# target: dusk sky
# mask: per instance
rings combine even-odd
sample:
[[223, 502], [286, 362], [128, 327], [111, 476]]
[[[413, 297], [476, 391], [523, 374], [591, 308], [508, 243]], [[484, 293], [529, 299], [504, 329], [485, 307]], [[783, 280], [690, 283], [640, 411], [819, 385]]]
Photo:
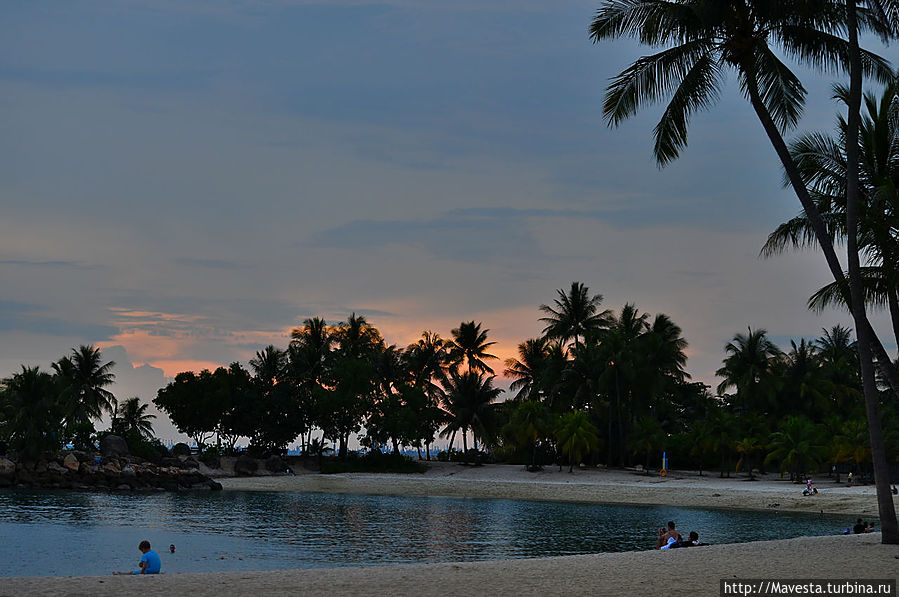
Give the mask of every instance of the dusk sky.
[[[688, 148], [679, 160], [660, 171], [651, 157], [651, 131], [662, 109], [650, 109], [617, 129], [606, 128], [600, 109], [607, 80], [648, 50], [628, 41], [592, 45], [586, 32], [599, 0], [351, 0], [323, 2], [296, 0], [100, 0], [6, 3], [0, 29], [0, 377], [24, 364], [46, 367], [78, 344], [98, 344], [118, 365], [117, 397], [139, 396], [147, 402], [178, 371], [244, 362], [269, 343], [284, 347], [291, 329], [313, 315], [335, 323], [353, 312], [364, 315], [393, 343], [405, 346], [429, 328], [445, 337], [463, 320], [483, 321], [500, 357], [514, 356], [518, 343], [541, 332], [537, 307], [577, 279], [604, 296], [603, 306], [617, 311], [628, 301], [644, 312], [670, 314], [690, 344], [688, 370], [696, 380], [715, 385], [725, 343], [748, 326], [765, 328], [783, 348], [794, 338], [819, 336], [822, 328], [851, 322], [843, 312], [810, 313], [805, 299], [830, 278], [822, 257], [812, 252], [759, 260], [766, 234], [800, 209], [796, 197], [782, 188], [780, 167], [754, 115], [732, 81], [716, 109], [693, 118]], [[811, 97], [798, 131], [832, 130], [838, 105], [830, 98], [831, 78], [800, 70]], [[159, 421], [156, 430], [162, 438], [175, 437], [169, 422]], [[897, 63], [895, 47], [877, 49]], [[874, 324], [886, 331], [886, 317], [877, 313]]]

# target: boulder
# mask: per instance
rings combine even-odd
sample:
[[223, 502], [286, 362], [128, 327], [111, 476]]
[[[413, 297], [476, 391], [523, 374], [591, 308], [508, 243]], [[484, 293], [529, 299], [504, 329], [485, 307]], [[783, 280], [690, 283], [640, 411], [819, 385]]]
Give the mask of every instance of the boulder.
[[71, 453], [81, 462], [89, 462], [94, 460], [94, 456], [85, 451], [73, 450]]
[[181, 461], [181, 467], [184, 469], [199, 469], [199, 463], [196, 459], [192, 457], [188, 457]]
[[72, 471], [77, 472], [79, 469], [80, 464], [77, 458], [73, 454], [69, 454], [64, 458], [63, 465], [64, 467]]
[[16, 471], [16, 467], [15, 463], [8, 459], [4, 458], [0, 458], [0, 477], [10, 477], [14, 476]]
[[206, 483], [209, 488], [210, 489], [216, 491], [220, 491], [224, 488], [223, 487], [220, 483], [214, 480], [210, 479], [206, 482]]
[[135, 469], [130, 465], [125, 465], [121, 470], [121, 475], [125, 477], [135, 477], [136, 473]]
[[171, 454], [176, 457], [181, 456], [191, 456], [191, 450], [189, 446], [185, 443], [181, 442], [176, 444], [172, 446], [171, 450]]
[[180, 459], [172, 457], [165, 457], [160, 462], [160, 466], [167, 467], [180, 467], [181, 463]]
[[123, 457], [129, 455], [129, 450], [126, 442], [122, 437], [115, 435], [105, 435], [100, 442], [100, 451], [103, 456], [108, 457]]
[[234, 465], [234, 471], [237, 476], [252, 476], [258, 469], [258, 462], [254, 459], [246, 455], [241, 455], [236, 461]]
[[34, 471], [37, 474], [43, 474], [47, 472], [48, 468], [48, 461], [41, 459], [43, 460], [39, 460], [35, 466]]
[[48, 470], [53, 473], [60, 474], [60, 475], [68, 473], [70, 469], [63, 466], [54, 461], [48, 464]]

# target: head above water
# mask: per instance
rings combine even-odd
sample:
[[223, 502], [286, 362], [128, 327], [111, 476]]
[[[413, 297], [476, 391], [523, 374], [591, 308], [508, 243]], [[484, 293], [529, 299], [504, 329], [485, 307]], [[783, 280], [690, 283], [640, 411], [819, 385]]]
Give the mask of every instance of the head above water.
[[174, 544], [170, 544], [170, 551], [171, 553], [175, 553], [176, 549]]
[[139, 545], [139, 550], [143, 552], [147, 552], [151, 549], [151, 545], [149, 541], [143, 540]]

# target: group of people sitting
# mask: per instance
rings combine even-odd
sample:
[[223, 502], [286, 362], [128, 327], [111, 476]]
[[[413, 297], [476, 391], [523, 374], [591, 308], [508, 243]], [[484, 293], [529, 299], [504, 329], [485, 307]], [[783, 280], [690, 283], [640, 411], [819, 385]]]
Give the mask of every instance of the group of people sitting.
[[676, 529], [675, 521], [669, 521], [667, 524], [667, 530], [663, 527], [658, 529], [658, 539], [657, 548], [662, 550], [689, 547], [710, 545], [707, 543], [700, 543], [697, 531], [690, 531], [688, 540], [684, 540], [680, 533]]
[[[852, 534], [859, 534], [870, 533], [875, 531], [874, 524], [873, 522], [864, 521], [859, 517], [856, 524], [852, 528]], [[844, 534], [850, 534], [850, 530], [848, 527], [844, 532]]]

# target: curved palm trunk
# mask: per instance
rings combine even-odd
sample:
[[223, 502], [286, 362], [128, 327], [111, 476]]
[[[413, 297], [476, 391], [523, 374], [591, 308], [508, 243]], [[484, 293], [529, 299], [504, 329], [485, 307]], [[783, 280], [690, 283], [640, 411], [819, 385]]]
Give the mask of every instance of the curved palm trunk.
[[853, 316], [855, 323], [875, 478], [882, 533], [882, 542], [886, 544], [899, 544], [899, 532], [893, 499], [889, 484], [889, 471], [882, 431], [879, 400], [871, 351], [871, 340], [873, 332], [867, 324], [858, 247], [859, 176], [859, 158], [858, 135], [862, 94], [862, 69], [858, 38], [856, 0], [846, 0], [850, 49], [850, 87], [847, 129], [846, 153], [847, 161], [847, 206], [846, 211], [849, 284]]
[[[893, 391], [899, 395], [899, 381], [894, 366], [866, 317], [860, 285], [854, 285], [859, 298], [851, 296], [849, 307], [855, 322], [863, 379], [863, 386], [877, 482], [877, 492], [883, 543], [899, 543], [899, 527], [889, 486], [888, 470], [883, 440], [879, 402], [875, 386], [866, 379], [866, 369], [873, 382], [872, 347]], [[820, 213], [812, 200], [779, 130], [767, 110], [761, 97], [752, 68], [745, 68], [747, 89], [751, 103], [784, 167], [791, 185], [800, 201], [818, 240], [834, 279], [841, 284], [847, 283], [835, 251]], [[855, 135], [849, 130], [846, 139], [856, 139], [855, 143], [847, 142], [847, 160], [851, 150], [854, 154], [856, 167], [848, 169], [855, 174], [855, 229], [848, 231], [850, 267], [850, 280], [848, 285], [852, 295], [852, 255], [855, 259], [855, 267], [859, 268], [857, 245], [857, 215], [858, 111], [850, 107], [849, 118], [855, 118]], [[855, 35], [856, 50], [853, 63], [861, 65], [857, 50], [857, 29], [854, 25], [855, 11], [853, 0], [848, 0], [852, 21], [849, 28]], [[861, 68], [851, 68], [851, 77], [857, 76], [860, 94]], [[847, 192], [847, 227], [849, 224], [849, 198]], [[860, 284], [860, 277], [855, 281]], [[860, 270], [855, 273], [860, 276]]]

